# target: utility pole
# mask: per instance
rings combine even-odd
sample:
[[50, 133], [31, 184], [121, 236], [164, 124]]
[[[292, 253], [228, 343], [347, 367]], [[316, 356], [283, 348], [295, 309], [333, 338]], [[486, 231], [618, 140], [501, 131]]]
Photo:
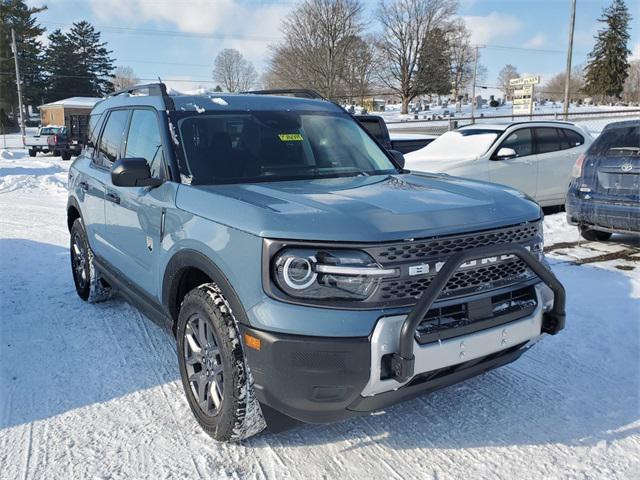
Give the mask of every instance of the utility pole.
[[18, 97], [19, 106], [20, 122], [21, 131], [23, 138], [25, 135], [25, 127], [23, 106], [20, 74], [19, 70], [18, 53], [14, 27], [11, 30], [12, 39], [12, 43], [11, 48], [14, 58], [15, 64], [16, 80]]
[[473, 77], [472, 94], [471, 115], [471, 119], [472, 123], [475, 123], [475, 104], [476, 100], [475, 96], [476, 86], [477, 68], [478, 58], [478, 44], [474, 48], [474, 66]]
[[571, 0], [571, 12], [569, 28], [569, 32], [568, 47], [566, 67], [564, 97], [563, 107], [564, 121], [568, 120], [570, 93], [570, 81], [572, 61], [572, 55], [574, 31], [576, 8], [576, 0]]

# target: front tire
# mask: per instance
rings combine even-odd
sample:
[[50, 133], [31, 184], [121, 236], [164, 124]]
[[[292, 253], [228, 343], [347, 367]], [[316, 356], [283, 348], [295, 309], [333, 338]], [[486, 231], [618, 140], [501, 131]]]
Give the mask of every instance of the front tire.
[[89, 245], [83, 222], [81, 218], [77, 218], [73, 223], [70, 234], [70, 250], [72, 273], [77, 294], [84, 300], [90, 303], [95, 303], [107, 300], [114, 295], [115, 291], [102, 277], [95, 267], [94, 262], [94, 255]]
[[190, 408], [203, 430], [218, 441], [238, 441], [259, 433], [266, 427], [259, 404], [254, 394], [253, 381], [246, 359], [238, 328], [228, 303], [217, 286], [213, 284], [204, 284], [190, 291], [185, 297], [180, 310], [177, 328], [177, 349], [182, 382]]
[[579, 226], [580, 233], [583, 238], [589, 241], [606, 241], [610, 239], [612, 235], [612, 232], [607, 232], [591, 229], [585, 226]]

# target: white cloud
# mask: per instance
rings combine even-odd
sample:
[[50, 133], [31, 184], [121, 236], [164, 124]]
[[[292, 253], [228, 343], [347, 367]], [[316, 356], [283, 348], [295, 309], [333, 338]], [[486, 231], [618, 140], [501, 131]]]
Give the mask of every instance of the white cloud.
[[268, 45], [275, 42], [281, 35], [279, 30], [282, 21], [291, 6], [273, 4], [239, 3], [232, 0], [218, 0], [214, 3], [209, 0], [190, 0], [187, 6], [184, 2], [163, 1], [153, 2], [146, 0], [90, 0], [97, 24], [118, 25], [124, 27], [137, 27], [150, 22], [157, 24], [160, 29], [177, 29], [184, 33], [226, 35], [230, 37], [206, 43], [215, 45], [210, 53], [213, 57], [222, 48], [237, 48], [247, 58], [255, 63], [262, 63], [268, 51]]
[[538, 33], [532, 37], [523, 44], [523, 47], [528, 48], [540, 48], [545, 46], [546, 44], [546, 37], [544, 34]]
[[510, 36], [519, 31], [522, 27], [522, 23], [517, 17], [510, 15], [501, 13], [494, 11], [487, 15], [483, 16], [464, 16], [462, 17], [471, 32], [471, 41], [475, 44], [487, 44], [496, 39], [504, 37]]

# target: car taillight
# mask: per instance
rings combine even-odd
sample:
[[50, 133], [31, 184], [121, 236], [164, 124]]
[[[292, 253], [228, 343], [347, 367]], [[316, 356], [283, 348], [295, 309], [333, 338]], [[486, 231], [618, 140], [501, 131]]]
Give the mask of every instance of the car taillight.
[[581, 153], [577, 159], [574, 165], [572, 170], [571, 175], [574, 178], [578, 178], [582, 176], [584, 160], [585, 160], [585, 153]]
[[59, 140], [58, 135], [54, 135], [53, 138], [53, 143], [54, 145], [58, 145]]

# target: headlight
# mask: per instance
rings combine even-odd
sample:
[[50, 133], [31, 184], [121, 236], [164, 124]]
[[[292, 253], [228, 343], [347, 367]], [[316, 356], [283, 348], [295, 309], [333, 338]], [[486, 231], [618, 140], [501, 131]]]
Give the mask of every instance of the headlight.
[[363, 301], [370, 297], [375, 291], [380, 281], [384, 277], [395, 276], [399, 273], [397, 269], [386, 269], [377, 264], [368, 254], [362, 251], [354, 250], [299, 248], [284, 248], [274, 256], [271, 262], [271, 277], [276, 286], [288, 296], [293, 298], [317, 301], [329, 300], [354, 301]]

